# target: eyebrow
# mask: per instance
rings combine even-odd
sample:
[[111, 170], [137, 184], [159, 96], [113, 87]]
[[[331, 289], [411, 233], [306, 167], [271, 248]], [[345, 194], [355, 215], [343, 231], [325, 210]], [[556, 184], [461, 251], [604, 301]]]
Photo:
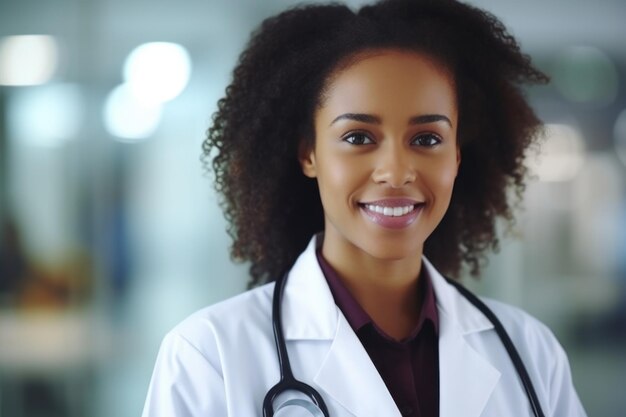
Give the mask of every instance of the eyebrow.
[[[376, 124], [381, 124], [382, 122], [380, 117], [374, 115], [359, 113], [345, 113], [335, 118], [330, 124], [331, 125], [340, 120], [351, 120], [365, 123]], [[414, 116], [409, 119], [409, 125], [424, 124], [439, 122], [445, 122], [452, 128], [452, 122], [447, 116], [439, 114], [426, 114], [424, 115]]]

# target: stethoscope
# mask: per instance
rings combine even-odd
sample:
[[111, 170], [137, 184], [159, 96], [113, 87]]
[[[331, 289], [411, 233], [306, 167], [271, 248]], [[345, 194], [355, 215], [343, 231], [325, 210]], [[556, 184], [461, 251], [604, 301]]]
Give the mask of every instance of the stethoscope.
[[[275, 412], [273, 405], [275, 399], [281, 394], [287, 391], [297, 391], [307, 396], [309, 400], [298, 398], [287, 400], [279, 406], [278, 410], [298, 408], [307, 412], [307, 416], [322, 417], [329, 417], [328, 409], [321, 395], [311, 386], [296, 379], [293, 375], [282, 330], [281, 304], [288, 273], [284, 273], [276, 282], [273, 295], [272, 316], [273, 329], [280, 369], [280, 381], [268, 391], [263, 402], [263, 417], [272, 417]], [[461, 294], [484, 314], [494, 326], [496, 331], [516, 369], [530, 403], [531, 408], [535, 417], [545, 417], [539, 402], [534, 387], [524, 364], [503, 325], [490, 308], [486, 305], [476, 296], [459, 283], [451, 279], [446, 278]], [[289, 415], [294, 415], [291, 411]]]

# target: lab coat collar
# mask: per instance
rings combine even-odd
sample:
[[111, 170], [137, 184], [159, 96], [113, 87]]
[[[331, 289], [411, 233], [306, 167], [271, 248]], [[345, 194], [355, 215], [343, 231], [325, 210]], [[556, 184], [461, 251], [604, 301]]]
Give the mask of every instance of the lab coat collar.
[[317, 246], [321, 244], [322, 236], [318, 235], [312, 239], [305, 251], [298, 259], [290, 271], [283, 300], [283, 316], [285, 341], [312, 340], [327, 340], [331, 343], [319, 369], [313, 371], [313, 380], [322, 390], [355, 416], [377, 415], [393, 417], [401, 416], [385, 384], [358, 338], [337, 306], [320, 267], [315, 253]]
[[[307, 248], [296, 262], [290, 272], [283, 302], [283, 318], [285, 339], [289, 341], [300, 340], [331, 340], [328, 352], [314, 378], [316, 384], [354, 415], [372, 415], [401, 416], [384, 383], [359, 340], [336, 305], [314, 252], [323, 239], [318, 235], [312, 239]], [[439, 315], [440, 417], [447, 417], [478, 417], [484, 408], [500, 377], [500, 373], [466, 341], [466, 337], [473, 333], [492, 329], [493, 325], [449, 283], [424, 257], [423, 263], [427, 269], [434, 287]]]
[[435, 268], [426, 257], [422, 257], [423, 265], [426, 269], [431, 279], [434, 289], [436, 295], [438, 311], [442, 314], [447, 315], [456, 325], [459, 331], [464, 335], [476, 332], [492, 329], [493, 325], [483, 314], [458, 292], [458, 290], [449, 284], [443, 276]]
[[332, 294], [317, 260], [315, 252], [317, 245], [321, 245], [322, 239], [320, 235], [316, 235], [309, 243], [306, 249], [299, 257], [290, 271], [286, 285], [283, 300], [283, 329], [286, 340], [330, 340], [334, 338], [337, 325], [339, 310], [336, 306]]

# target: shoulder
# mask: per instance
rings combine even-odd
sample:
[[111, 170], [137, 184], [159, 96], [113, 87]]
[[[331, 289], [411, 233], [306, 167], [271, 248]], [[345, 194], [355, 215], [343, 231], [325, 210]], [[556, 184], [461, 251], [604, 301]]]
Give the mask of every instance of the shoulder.
[[555, 398], [560, 390], [564, 378], [568, 379], [567, 384], [571, 383], [568, 358], [564, 349], [550, 328], [533, 316], [520, 308], [498, 301], [487, 298], [482, 298], [486, 305], [496, 314], [512, 341], [528, 371], [535, 381], [546, 394], [546, 398]]
[[[551, 329], [538, 319], [520, 308], [488, 298], [482, 298], [484, 302], [496, 315], [506, 330], [522, 357], [527, 362], [533, 366], [548, 379], [552, 377], [554, 373], [558, 373], [560, 367], [568, 363], [567, 354]], [[549, 369], [552, 374], [544, 375]]]
[[567, 354], [554, 334], [545, 324], [521, 309], [498, 301], [482, 298], [488, 306], [496, 314], [512, 340], [536, 387], [545, 407], [552, 412], [549, 415], [585, 416], [585, 412], [576, 393], [573, 382]]
[[[153, 417], [186, 415], [226, 415], [229, 399], [235, 389], [240, 389], [244, 392], [252, 392], [252, 387], [248, 385], [255, 382], [254, 378], [243, 378], [235, 373], [245, 371], [247, 367], [237, 366], [239, 361], [250, 356], [250, 346], [256, 346], [260, 343], [261, 335], [266, 339], [265, 345], [270, 346], [271, 338], [271, 326], [270, 314], [272, 285], [270, 284], [241, 294], [198, 311], [190, 315], [166, 334], [161, 344], [148, 391], [143, 415]], [[231, 387], [227, 381], [239, 381], [236, 387]], [[252, 411], [247, 410], [238, 415], [252, 415]]]
[[553, 332], [542, 322], [538, 319], [522, 309], [506, 303], [488, 298], [481, 297], [481, 299], [496, 315], [510, 335], [512, 339], [522, 341], [526, 344], [529, 344], [538, 349], [544, 348], [553, 349], [560, 346]]
[[227, 336], [231, 333], [244, 329], [249, 332], [255, 329], [261, 330], [271, 322], [271, 305], [273, 282], [245, 292], [197, 311], [190, 315], [168, 332], [163, 342], [174, 339], [181, 339], [202, 353], [215, 351], [215, 345], [225, 340], [232, 340]]

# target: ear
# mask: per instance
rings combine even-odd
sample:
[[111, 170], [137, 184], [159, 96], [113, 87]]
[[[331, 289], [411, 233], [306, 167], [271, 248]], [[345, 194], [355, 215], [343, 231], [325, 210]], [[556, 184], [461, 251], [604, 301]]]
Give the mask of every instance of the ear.
[[456, 158], [457, 174], [458, 176], [458, 173], [461, 161], [461, 151], [460, 146], [457, 145], [456, 154]]
[[304, 139], [300, 141], [298, 152], [298, 159], [300, 163], [304, 175], [310, 178], [316, 178], [317, 176], [316, 161], [315, 157], [314, 146], [308, 143], [308, 141]]

